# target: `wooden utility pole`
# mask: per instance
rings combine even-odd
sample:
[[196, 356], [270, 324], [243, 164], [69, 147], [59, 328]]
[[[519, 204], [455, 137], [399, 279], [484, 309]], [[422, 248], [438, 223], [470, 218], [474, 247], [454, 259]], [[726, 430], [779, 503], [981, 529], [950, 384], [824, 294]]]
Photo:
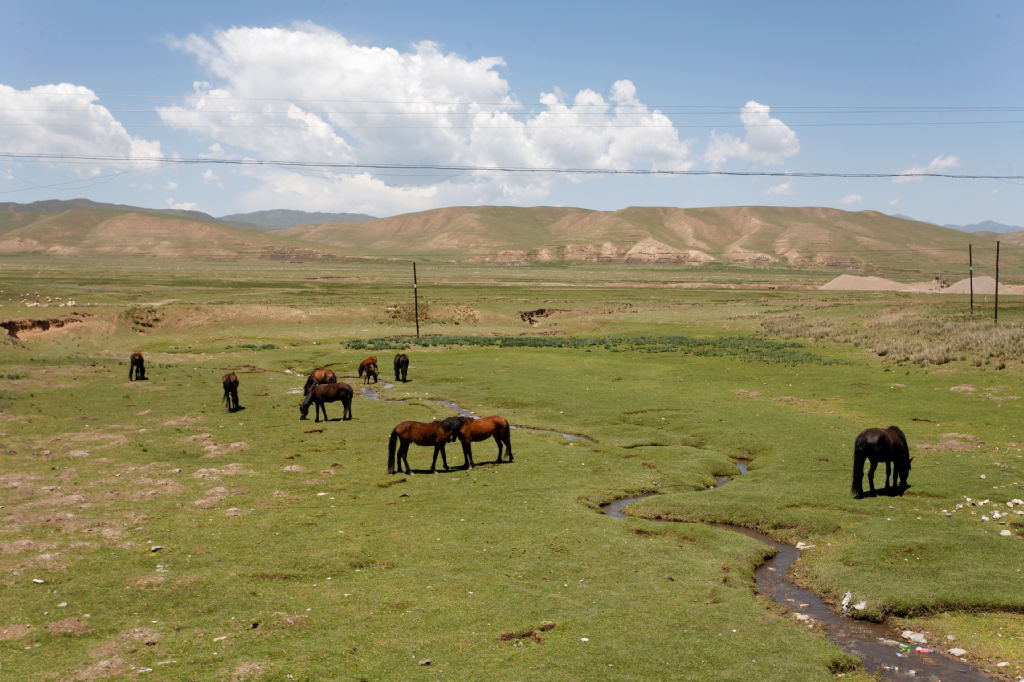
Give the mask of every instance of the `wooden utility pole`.
[[416, 329], [416, 337], [419, 338], [420, 336], [418, 312], [418, 287], [416, 271], [416, 264], [414, 261], [413, 264], [414, 290], [414, 309]]
[[999, 260], [1000, 242], [997, 240], [996, 247], [995, 284], [995, 294], [994, 317], [994, 322], [998, 324], [998, 298], [999, 276]]
[[973, 245], [969, 244], [969, 272], [970, 294], [970, 307], [972, 316], [974, 311], [973, 298], [973, 263], [972, 246]]

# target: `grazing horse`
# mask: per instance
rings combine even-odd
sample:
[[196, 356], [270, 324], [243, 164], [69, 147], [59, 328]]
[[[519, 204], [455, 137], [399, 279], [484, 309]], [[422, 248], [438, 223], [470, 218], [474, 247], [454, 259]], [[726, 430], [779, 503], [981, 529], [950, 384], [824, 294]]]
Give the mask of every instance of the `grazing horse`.
[[409, 360], [406, 354], [400, 353], [394, 357], [394, 364], [395, 380], [396, 382], [400, 381], [405, 382], [407, 381], [407, 375]]
[[886, 465], [886, 490], [890, 490], [890, 464], [895, 468], [892, 480], [893, 485], [901, 494], [908, 486], [907, 481], [911, 467], [911, 462], [913, 458], [909, 456], [909, 448], [904, 433], [897, 426], [891, 426], [885, 429], [871, 428], [862, 431], [855, 439], [852, 494], [859, 499], [864, 496], [862, 485], [863, 467], [865, 459], [869, 459], [871, 463], [868, 473], [868, 479], [871, 495], [876, 495], [873, 476], [878, 463], [883, 461]]
[[491, 416], [484, 418], [464, 418], [458, 437], [461, 442], [466, 461], [466, 468], [472, 468], [474, 464], [471, 449], [471, 442], [482, 441], [493, 436], [498, 448], [497, 464], [502, 461], [503, 445], [506, 449], [509, 463], [513, 461], [510, 439], [510, 427], [507, 420], [499, 416]]
[[222, 383], [224, 391], [223, 401], [230, 412], [234, 412], [240, 409], [239, 401], [237, 391], [239, 385], [239, 381], [235, 373], [231, 372], [226, 374], [222, 378]]
[[[445, 470], [449, 469], [446, 458], [445, 444], [454, 441], [465, 418], [456, 416], [428, 423], [409, 421], [400, 422], [391, 432], [388, 449], [388, 474], [400, 473], [404, 461], [406, 475], [412, 473], [407, 460], [407, 453], [411, 442], [423, 446], [433, 446], [434, 450], [430, 473], [435, 473], [438, 454], [440, 452]], [[396, 445], [400, 442], [398, 447], [396, 460]]]
[[333, 370], [322, 368], [317, 368], [312, 371], [308, 377], [303, 390], [304, 395], [308, 395], [313, 387], [319, 384], [332, 384], [337, 382], [337, 378]]
[[314, 385], [300, 404], [300, 419], [306, 420], [310, 403], [315, 404], [315, 422], [319, 422], [320, 413], [323, 412], [324, 421], [328, 421], [324, 404], [328, 402], [342, 401], [344, 409], [342, 420], [348, 420], [352, 419], [351, 405], [353, 397], [353, 389], [349, 384], [341, 382]]
[[146, 380], [143, 354], [139, 352], [132, 352], [130, 357], [129, 380]]
[[358, 369], [358, 377], [364, 377], [364, 383], [370, 383], [371, 376], [375, 384], [378, 380], [378, 373], [377, 360], [375, 356], [371, 356], [361, 362]]

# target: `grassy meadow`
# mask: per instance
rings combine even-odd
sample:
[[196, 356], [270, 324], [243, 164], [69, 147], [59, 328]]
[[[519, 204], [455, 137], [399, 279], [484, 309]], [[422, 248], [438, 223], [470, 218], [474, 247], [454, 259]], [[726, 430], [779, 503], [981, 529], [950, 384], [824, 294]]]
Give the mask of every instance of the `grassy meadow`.
[[[756, 595], [753, 570], [770, 549], [759, 542], [710, 523], [743, 525], [806, 548], [794, 568], [797, 581], [837, 605], [849, 591], [862, 616], [924, 633], [934, 648], [962, 647], [971, 661], [1003, 680], [1024, 676], [1024, 507], [1012, 503], [1024, 496], [1024, 300], [1001, 296], [998, 326], [991, 323], [992, 296], [977, 296], [973, 318], [963, 296], [815, 290], [835, 272], [757, 268], [555, 267], [492, 268], [435, 262], [418, 264], [421, 338], [415, 340], [410, 266], [371, 260], [324, 264], [67, 260], [25, 257], [0, 260], [0, 320], [80, 318], [80, 322], [0, 341], [0, 675], [12, 679], [102, 679], [152, 674], [160, 679], [631, 679], [812, 680], [869, 678], [856, 661], [782, 607]], [[477, 468], [465, 471], [459, 444], [448, 446], [449, 470], [429, 475], [430, 449], [411, 447], [412, 475], [387, 475], [387, 435], [400, 420], [428, 421], [453, 413], [437, 400], [453, 401], [480, 417], [499, 413], [511, 422], [514, 463], [495, 464], [492, 440], [474, 445]], [[909, 490], [901, 497], [851, 498], [852, 440], [862, 428], [891, 424], [904, 428], [914, 457]], [[328, 422], [299, 421], [298, 405], [306, 372], [327, 365], [356, 389], [352, 421], [340, 421], [341, 404], [327, 404]], [[361, 395], [355, 367], [371, 353], [380, 359], [379, 401]], [[221, 402], [220, 376], [237, 373], [242, 411], [229, 414]], [[650, 492], [619, 520], [601, 515], [601, 503]], [[145, 354], [148, 380], [129, 383], [127, 358], [134, 349]], [[398, 350], [410, 355], [409, 383], [394, 383], [389, 364]], [[531, 326], [520, 314], [545, 309]], [[716, 475], [734, 479], [715, 489]]]

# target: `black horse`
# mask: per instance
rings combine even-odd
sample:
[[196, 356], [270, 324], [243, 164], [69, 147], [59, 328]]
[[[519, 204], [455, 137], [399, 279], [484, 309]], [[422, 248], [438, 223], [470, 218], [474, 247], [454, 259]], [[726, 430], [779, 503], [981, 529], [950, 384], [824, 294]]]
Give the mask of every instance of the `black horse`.
[[144, 361], [143, 355], [139, 352], [133, 352], [130, 356], [129, 381], [146, 379]]
[[890, 492], [890, 464], [895, 468], [892, 478], [892, 484], [897, 494], [901, 494], [908, 486], [907, 480], [911, 469], [911, 462], [913, 458], [909, 456], [909, 448], [904, 433], [897, 426], [891, 426], [885, 429], [879, 428], [870, 428], [863, 431], [855, 438], [852, 493], [855, 497], [860, 498], [864, 496], [862, 485], [863, 469], [865, 459], [870, 460], [871, 464], [868, 473], [868, 480], [872, 497], [877, 494], [873, 482], [873, 476], [878, 463], [883, 461], [886, 466], [886, 477], [885, 490]]
[[231, 372], [222, 376], [222, 383], [224, 391], [223, 401], [230, 412], [238, 411], [240, 408], [237, 390], [239, 385], [239, 381], [235, 373]]
[[321, 410], [325, 421], [328, 421], [324, 404], [340, 400], [343, 404], [343, 421], [352, 419], [351, 406], [354, 392], [349, 384], [342, 382], [336, 383], [318, 384], [313, 386], [300, 405], [300, 419], [307, 419], [309, 404], [315, 404], [315, 421], [319, 423]]
[[395, 355], [394, 364], [395, 381], [407, 382], [407, 373], [409, 364], [409, 360], [406, 354], [400, 353]]

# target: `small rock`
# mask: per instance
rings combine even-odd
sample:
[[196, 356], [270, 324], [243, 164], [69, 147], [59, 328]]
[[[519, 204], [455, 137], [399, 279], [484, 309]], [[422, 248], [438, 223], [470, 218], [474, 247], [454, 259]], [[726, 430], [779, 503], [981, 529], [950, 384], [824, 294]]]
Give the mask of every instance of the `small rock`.
[[36, 584], [44, 584], [45, 582], [44, 580], [40, 579], [36, 578], [38, 579], [33, 579], [32, 582]]
[[925, 637], [922, 633], [919, 633], [908, 630], [904, 630], [901, 634], [903, 638], [919, 644], [927, 644], [927, 641]]
[[856, 610], [861, 611], [865, 609], [867, 605], [866, 601], [861, 601], [855, 604], [854, 604], [852, 608]]
[[1000, 531], [1000, 535], [1003, 536], [1008, 536], [1012, 535], [1012, 533], [1009, 529], [1005, 529]]
[[421, 659], [418, 663], [418, 665], [423, 666], [428, 666], [432, 663], [430, 659]]
[[157, 552], [163, 549], [164, 549], [164, 547], [159, 545], [152, 545], [150, 549], [151, 552]]

